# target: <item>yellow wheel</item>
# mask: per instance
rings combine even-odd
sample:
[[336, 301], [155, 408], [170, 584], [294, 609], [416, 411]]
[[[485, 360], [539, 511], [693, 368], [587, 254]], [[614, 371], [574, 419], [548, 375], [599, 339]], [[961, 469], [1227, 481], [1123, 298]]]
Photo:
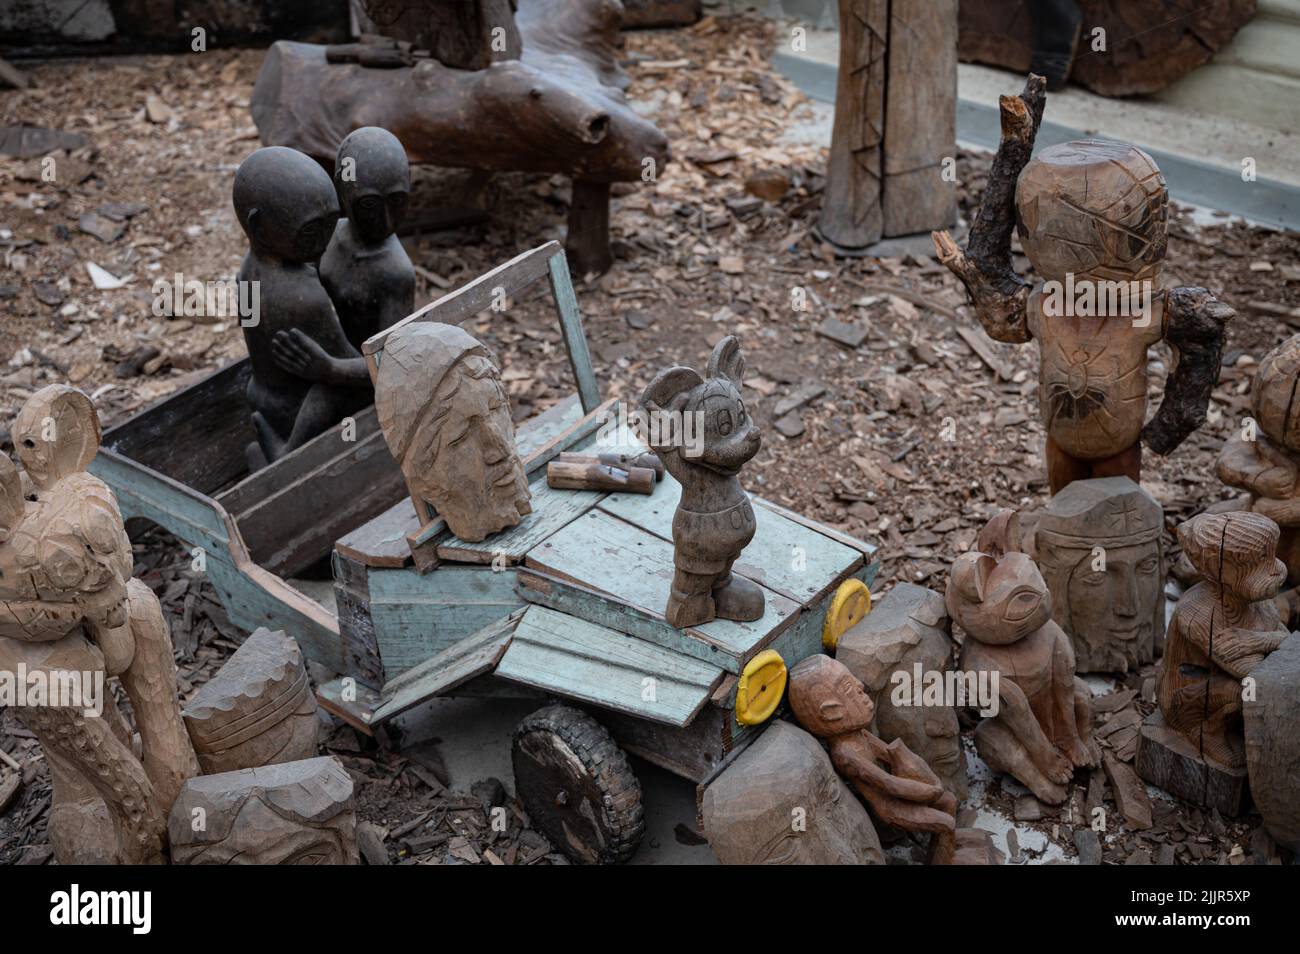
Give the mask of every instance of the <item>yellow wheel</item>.
[[775, 711], [783, 696], [787, 680], [787, 670], [781, 655], [774, 650], [765, 650], [748, 662], [739, 677], [736, 690], [735, 711], [737, 722], [744, 725], [757, 725], [767, 720]]
[[823, 627], [822, 644], [825, 652], [834, 653], [841, 636], [870, 612], [872, 599], [871, 594], [865, 583], [855, 578], [851, 578], [840, 585], [832, 599]]

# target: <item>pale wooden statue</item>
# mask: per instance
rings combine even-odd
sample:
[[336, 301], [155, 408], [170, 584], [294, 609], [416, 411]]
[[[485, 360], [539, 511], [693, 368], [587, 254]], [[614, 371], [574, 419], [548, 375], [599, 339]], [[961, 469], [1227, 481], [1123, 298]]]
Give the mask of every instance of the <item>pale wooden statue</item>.
[[[1167, 189], [1153, 158], [1133, 145], [1097, 140], [1075, 141], [1049, 147], [1029, 159], [1045, 103], [1043, 78], [1031, 75], [1020, 97], [1001, 96], [1002, 140], [965, 252], [944, 231], [933, 234], [938, 257], [964, 283], [986, 333], [995, 340], [1017, 343], [1038, 340], [1040, 350], [1039, 406], [1047, 434], [1045, 455], [1051, 492], [1056, 493], [1073, 480], [1122, 475], [1140, 481], [1141, 442], [1164, 456], [1204, 422], [1209, 396], [1217, 380], [1227, 320], [1235, 313], [1203, 288], [1162, 288], [1159, 275], [1167, 249]], [[1145, 424], [1148, 348], [1164, 339], [1178, 355], [1158, 412]], [[1010, 241], [1013, 227], [1042, 284], [1032, 287], [1012, 269]]]
[[332, 757], [320, 757], [193, 778], [185, 786], [170, 813], [168, 824], [173, 864], [217, 864], [300, 865], [357, 864], [358, 856], [352, 778], [341, 762]]
[[[91, 400], [74, 388], [54, 384], [32, 395], [14, 422], [11, 435], [30, 487], [26, 489], [8, 457], [0, 460], [0, 670], [41, 673], [50, 685], [81, 682], [80, 700], [46, 699], [47, 704], [20, 706], [19, 715], [37, 737], [50, 763], [54, 788], [50, 827], [56, 856], [62, 863], [142, 863], [163, 861], [165, 816], [185, 780], [198, 772], [197, 762], [180, 716], [171, 641], [158, 601], [146, 585], [131, 578], [132, 553], [112, 491], [86, 470], [99, 448], [100, 426]], [[143, 753], [136, 755], [129, 730], [102, 680], [118, 675], [131, 703]]]
[[[1256, 371], [1252, 391], [1253, 417], [1242, 424], [1225, 443], [1217, 463], [1217, 475], [1226, 484], [1239, 488], [1249, 494], [1247, 508], [1274, 521], [1280, 528], [1277, 555], [1288, 567], [1287, 585], [1292, 590], [1300, 585], [1300, 403], [1293, 400], [1300, 376], [1300, 334], [1284, 341], [1265, 356]], [[1293, 629], [1300, 621], [1300, 614], [1289, 608], [1283, 618]], [[1285, 600], [1294, 607], [1300, 600]]]
[[896, 584], [858, 623], [841, 635], [834, 654], [864, 685], [875, 705], [874, 733], [887, 743], [900, 738], [909, 749], [922, 757], [960, 804], [967, 796], [967, 766], [956, 708], [952, 705], [915, 704], [919, 697], [902, 690], [901, 677], [911, 686], [918, 674], [942, 674], [951, 668], [955, 650], [950, 635], [951, 623], [942, 594], [905, 582]]
[[1250, 672], [1255, 686], [1244, 702], [1245, 744], [1251, 797], [1273, 839], [1294, 853], [1300, 853], [1300, 691], [1300, 634], [1293, 633]]
[[1242, 731], [1243, 679], [1289, 636], [1272, 601], [1286, 574], [1286, 566], [1274, 556], [1279, 530], [1270, 519], [1254, 513], [1202, 514], [1179, 526], [1179, 540], [1185, 553], [1204, 579], [1181, 596], [1171, 620], [1159, 677], [1157, 696], [1165, 724], [1191, 742], [1204, 758], [1234, 769], [1246, 765]]
[[519, 524], [531, 511], [529, 485], [517, 451], [509, 400], [501, 381], [499, 367], [491, 351], [458, 326], [429, 322], [412, 322], [389, 335], [375, 379], [375, 407], [387, 444], [401, 467], [421, 519], [426, 522], [440, 516], [455, 535], [463, 541], [478, 542], [499, 531]]
[[702, 827], [718, 860], [727, 865], [885, 864], [880, 842], [866, 810], [845, 786], [817, 739], [789, 722], [775, 719], [746, 750], [707, 786], [701, 800]]
[[854, 787], [878, 819], [901, 830], [931, 834], [931, 864], [995, 864], [987, 832], [956, 828], [957, 801], [920, 757], [898, 739], [887, 745], [869, 731], [875, 709], [861, 682], [841, 663], [818, 653], [799, 662], [789, 673], [789, 703], [796, 719], [809, 732], [828, 741], [832, 764]]
[[1101, 756], [1092, 738], [1090, 692], [1076, 676], [1072, 641], [1052, 618], [1052, 595], [1033, 561], [1019, 549], [1019, 524], [1014, 512], [1002, 511], [981, 532], [975, 549], [961, 555], [953, 564], [946, 593], [947, 606], [954, 621], [965, 631], [960, 667], [963, 671], [998, 674], [998, 713], [982, 720], [974, 735], [978, 753], [991, 768], [1013, 776], [1045, 804], [1063, 804], [1075, 769], [1097, 767]]
[[640, 403], [647, 420], [647, 439], [669, 473], [682, 485], [681, 498], [672, 523], [675, 572], [664, 616], [672, 626], [685, 629], [718, 618], [746, 621], [760, 619], [766, 607], [759, 585], [731, 572], [735, 560], [752, 539], [756, 528], [753, 507], [739, 480], [740, 469], [759, 451], [761, 435], [740, 394], [745, 364], [737, 338], [727, 335], [712, 350], [705, 378], [691, 368], [678, 366], [661, 371], [645, 389]]
[[185, 722], [205, 775], [315, 757], [317, 750], [317, 706], [298, 643], [283, 632], [260, 628], [251, 634], [211, 680], [198, 691], [183, 710]]
[[1034, 537], [1034, 556], [1051, 593], [1053, 618], [1073, 640], [1076, 672], [1128, 672], [1152, 661], [1163, 642], [1165, 616], [1163, 543], [1163, 511], [1159, 503], [1129, 478], [1122, 476], [1075, 481], [1053, 497], [1039, 514]]

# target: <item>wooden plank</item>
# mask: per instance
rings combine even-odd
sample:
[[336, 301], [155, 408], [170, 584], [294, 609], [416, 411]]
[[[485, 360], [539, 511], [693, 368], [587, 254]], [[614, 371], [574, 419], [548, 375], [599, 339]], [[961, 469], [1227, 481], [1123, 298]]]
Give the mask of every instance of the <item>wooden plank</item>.
[[318, 685], [316, 692], [317, 703], [324, 709], [367, 735], [375, 735], [373, 714], [380, 704], [379, 693], [345, 677]]
[[[559, 580], [576, 583], [637, 611], [639, 617], [662, 621], [674, 570], [672, 544], [597, 509], [567, 525], [527, 554], [525, 564]], [[642, 633], [644, 638], [663, 641], [664, 647], [714, 663], [734, 672], [799, 614], [799, 604], [761, 585], [766, 599], [765, 613], [758, 621], [746, 622], [717, 619], [697, 627], [677, 631], [664, 622], [664, 629]]]
[[516, 296], [531, 284], [549, 273], [549, 261], [563, 252], [559, 242], [551, 241], [521, 254], [455, 290], [439, 298], [363, 342], [363, 355], [373, 355], [381, 352], [388, 337], [399, 329], [413, 322], [430, 321], [457, 324], [489, 307], [495, 290], [502, 287], [507, 295]]
[[520, 617], [524, 611], [520, 610], [453, 644], [423, 663], [411, 668], [385, 685], [382, 692], [382, 705], [371, 715], [372, 724], [385, 721], [431, 698], [449, 693], [474, 678], [494, 669], [509, 644]]
[[813, 530], [835, 541], [861, 552], [869, 561], [875, 559], [878, 548], [874, 545], [819, 522], [760, 497], [750, 496], [755, 505], [777, 514], [795, 523]]
[[732, 738], [732, 730], [737, 727], [731, 711], [707, 704], [687, 727], [681, 728], [666, 725], [607, 709], [593, 708], [592, 715], [610, 731], [621, 748], [676, 775], [698, 783], [713, 775], [718, 765], [724, 763], [732, 752], [747, 745], [758, 733], [737, 740]]
[[379, 650], [387, 677], [392, 679], [405, 670], [424, 662], [442, 650], [523, 606], [524, 602], [515, 591], [515, 571], [509, 568], [498, 572], [486, 567], [443, 565], [432, 574], [423, 576], [408, 569], [370, 568], [368, 578], [371, 617]]
[[561, 254], [552, 257], [549, 262], [550, 282], [560, 317], [561, 328], [573, 373], [584, 410], [589, 412], [595, 409], [600, 402], [599, 391], [578, 306], [565, 256]]
[[707, 701], [723, 674], [721, 669], [618, 632], [539, 606], [527, 608], [496, 671], [497, 676], [576, 700], [677, 727], [687, 726]]
[[[411, 555], [406, 536], [420, 531], [420, 523], [409, 497], [404, 497], [382, 513], [343, 536], [335, 543], [335, 549], [349, 559], [364, 565], [384, 567], [400, 567], [410, 565]], [[541, 413], [523, 422], [516, 431], [516, 442], [519, 453], [524, 459], [547, 445], [583, 418], [579, 397], [573, 393]]]
[[478, 543], [467, 543], [451, 535], [437, 546], [438, 557], [446, 561], [501, 565], [521, 563], [528, 551], [572, 520], [576, 519], [603, 499], [603, 492], [560, 490], [550, 488], [544, 475], [529, 483], [532, 511], [516, 526], [497, 533]]
[[213, 495], [247, 473], [245, 446], [256, 439], [245, 394], [252, 367], [246, 357], [213, 373], [197, 383], [177, 391], [105, 432], [101, 446], [204, 494]]
[[[817, 599], [846, 579], [863, 564], [864, 556], [861, 552], [766, 508], [755, 506], [755, 536], [736, 561], [734, 571], [800, 603]], [[613, 493], [600, 503], [600, 509], [670, 542], [672, 538], [672, 521], [680, 499], [681, 486], [666, 473], [651, 495]]]
[[371, 616], [368, 578], [369, 568], [350, 560], [336, 552], [332, 559], [334, 599], [337, 615], [342, 651], [345, 663], [343, 671], [354, 676], [363, 683], [377, 689], [385, 684], [386, 679]]
[[406, 487], [403, 474], [391, 455], [372, 408], [368, 408], [355, 419], [356, 441], [344, 441], [345, 425], [336, 425], [285, 457], [251, 476], [218, 500], [230, 510], [255, 562], [280, 575], [293, 576], [330, 553], [337, 538], [404, 499]]

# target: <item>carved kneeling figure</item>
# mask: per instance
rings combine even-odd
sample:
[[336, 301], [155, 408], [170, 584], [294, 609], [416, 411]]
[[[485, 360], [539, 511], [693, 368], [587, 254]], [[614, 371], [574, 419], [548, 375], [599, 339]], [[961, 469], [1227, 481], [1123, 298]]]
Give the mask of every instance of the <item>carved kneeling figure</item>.
[[1101, 758], [1092, 740], [1090, 692], [1075, 676], [1075, 658], [1071, 640], [1053, 619], [1048, 587], [1030, 557], [1018, 551], [1019, 531], [1015, 512], [1002, 511], [981, 531], [976, 549], [961, 555], [953, 565], [945, 597], [950, 615], [967, 633], [960, 660], [963, 671], [998, 673], [999, 714], [983, 721], [975, 732], [976, 749], [991, 768], [1011, 775], [1047, 804], [1062, 804], [1067, 796], [1066, 788], [1076, 768], [1097, 766]]

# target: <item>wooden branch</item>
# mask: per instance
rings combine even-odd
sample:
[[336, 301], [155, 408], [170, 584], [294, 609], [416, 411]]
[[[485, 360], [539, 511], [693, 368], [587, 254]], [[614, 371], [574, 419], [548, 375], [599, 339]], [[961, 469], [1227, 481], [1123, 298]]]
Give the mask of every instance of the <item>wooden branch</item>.
[[1152, 450], [1161, 455], [1169, 454], [1205, 421], [1211, 393], [1218, 380], [1226, 331], [1226, 324], [1235, 314], [1234, 310], [1216, 299], [1206, 289], [1194, 287], [1178, 287], [1167, 291], [1165, 305], [1165, 338], [1176, 351], [1176, 362], [1168, 377], [1160, 408], [1142, 430], [1142, 441]]

